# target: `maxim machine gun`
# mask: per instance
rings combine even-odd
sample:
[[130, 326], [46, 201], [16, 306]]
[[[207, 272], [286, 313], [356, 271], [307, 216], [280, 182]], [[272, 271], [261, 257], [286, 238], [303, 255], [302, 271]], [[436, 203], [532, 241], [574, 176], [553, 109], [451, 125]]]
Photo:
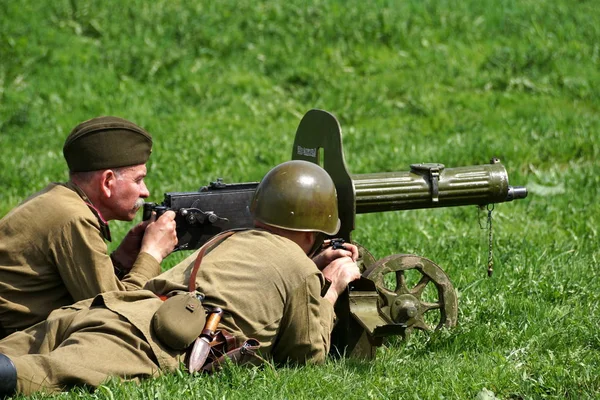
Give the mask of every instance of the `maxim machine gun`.
[[[528, 195], [526, 188], [509, 186], [506, 168], [495, 158], [490, 164], [453, 168], [434, 163], [412, 164], [409, 171], [351, 175], [346, 168], [342, 146], [341, 128], [336, 118], [326, 111], [312, 109], [304, 116], [297, 130], [291, 159], [300, 159], [320, 164], [332, 177], [337, 189], [341, 227], [337, 237], [350, 243], [356, 214], [401, 210], [471, 205], [482, 206], [524, 198]], [[332, 336], [332, 350], [337, 353], [367, 358], [374, 357], [376, 347], [382, 344], [384, 336], [404, 335], [414, 329], [427, 330], [455, 326], [457, 319], [457, 298], [456, 293], [446, 273], [432, 261], [416, 255], [396, 254], [377, 260], [359, 244], [359, 266], [363, 272], [360, 280], [353, 283], [346, 296], [341, 296], [336, 304], [337, 324]], [[253, 226], [249, 206], [258, 182], [226, 184], [219, 180], [194, 192], [166, 192], [163, 204], [146, 203], [143, 211], [146, 220], [154, 210], [159, 214], [167, 210], [175, 210], [179, 249], [191, 250], [198, 248], [213, 236], [223, 231], [235, 228], [249, 228]], [[407, 278], [408, 273], [416, 273], [418, 277], [414, 283]], [[426, 289], [433, 294], [433, 299], [425, 298]]]

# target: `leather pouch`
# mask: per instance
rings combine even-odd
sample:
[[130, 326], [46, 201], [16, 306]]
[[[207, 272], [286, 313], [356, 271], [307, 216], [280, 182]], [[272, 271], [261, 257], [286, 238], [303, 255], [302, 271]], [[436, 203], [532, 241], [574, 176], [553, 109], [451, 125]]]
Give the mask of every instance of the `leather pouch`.
[[260, 343], [254, 339], [247, 339], [241, 346], [229, 351], [225, 353], [214, 353], [212, 359], [208, 360], [206, 364], [202, 368], [203, 371], [209, 373], [213, 373], [221, 370], [224, 364], [231, 362], [237, 365], [256, 366], [265, 363], [265, 360], [258, 354], [258, 350], [260, 347]]

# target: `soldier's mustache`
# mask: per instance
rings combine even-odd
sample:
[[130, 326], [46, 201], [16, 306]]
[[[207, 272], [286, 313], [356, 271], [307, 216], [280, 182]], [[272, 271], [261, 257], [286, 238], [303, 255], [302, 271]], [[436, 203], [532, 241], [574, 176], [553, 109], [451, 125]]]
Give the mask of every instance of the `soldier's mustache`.
[[144, 206], [145, 200], [142, 198], [138, 198], [135, 203], [134, 206], [134, 210], [137, 210]]

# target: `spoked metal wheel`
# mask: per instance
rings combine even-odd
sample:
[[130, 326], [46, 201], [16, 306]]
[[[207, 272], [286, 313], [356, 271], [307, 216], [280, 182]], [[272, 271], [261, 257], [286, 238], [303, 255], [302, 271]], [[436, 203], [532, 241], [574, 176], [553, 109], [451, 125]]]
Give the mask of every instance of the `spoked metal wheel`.
[[456, 325], [458, 308], [456, 293], [446, 273], [437, 265], [428, 259], [414, 255], [395, 254], [384, 258], [372, 264], [364, 271], [363, 276], [373, 281], [380, 296], [378, 305], [381, 312], [388, 316], [396, 323], [405, 323], [407, 327], [406, 334], [415, 329], [430, 331], [444, 327], [452, 327]]

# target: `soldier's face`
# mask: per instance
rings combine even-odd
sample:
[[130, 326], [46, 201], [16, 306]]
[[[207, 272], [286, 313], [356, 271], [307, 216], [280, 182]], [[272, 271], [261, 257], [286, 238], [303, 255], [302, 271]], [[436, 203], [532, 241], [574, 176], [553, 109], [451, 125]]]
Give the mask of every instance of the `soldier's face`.
[[145, 184], [144, 179], [147, 172], [145, 164], [122, 168], [118, 169], [115, 175], [116, 179], [114, 189], [114, 206], [113, 210], [116, 217], [115, 219], [129, 221], [134, 219], [137, 211], [144, 203], [144, 199], [149, 196], [149, 192]]

